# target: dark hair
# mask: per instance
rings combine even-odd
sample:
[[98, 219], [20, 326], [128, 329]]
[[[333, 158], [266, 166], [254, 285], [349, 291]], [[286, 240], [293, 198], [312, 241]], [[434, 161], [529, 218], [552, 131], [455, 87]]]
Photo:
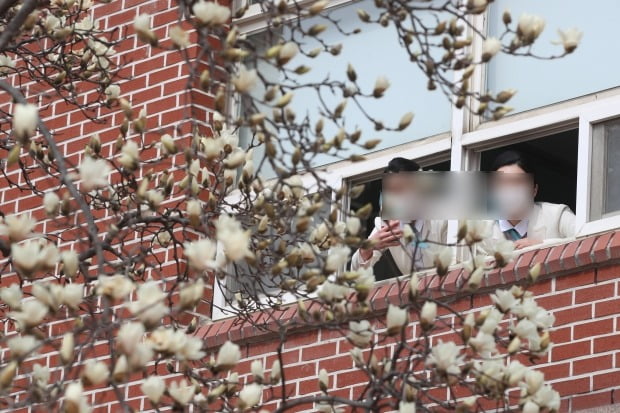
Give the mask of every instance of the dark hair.
[[519, 166], [524, 172], [531, 174], [532, 178], [536, 183], [535, 170], [532, 164], [528, 158], [521, 152], [514, 150], [506, 150], [498, 155], [493, 161], [491, 171], [495, 172], [504, 166], [515, 165]]
[[384, 173], [412, 172], [420, 170], [418, 163], [412, 160], [400, 157], [396, 157], [391, 160], [388, 164], [388, 166], [384, 169]]

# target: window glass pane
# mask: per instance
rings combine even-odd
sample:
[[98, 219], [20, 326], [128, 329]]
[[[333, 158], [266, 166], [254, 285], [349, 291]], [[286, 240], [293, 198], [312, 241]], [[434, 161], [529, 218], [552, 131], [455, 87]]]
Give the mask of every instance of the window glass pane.
[[620, 85], [620, 74], [616, 69], [620, 61], [620, 55], [610, 46], [616, 37], [617, 17], [620, 13], [620, 0], [598, 0], [592, 4], [577, 0], [497, 0], [490, 6], [489, 17], [489, 35], [496, 36], [503, 32], [502, 14], [506, 10], [510, 10], [515, 24], [523, 13], [534, 14], [544, 17], [546, 21], [545, 29], [534, 45], [533, 52], [541, 56], [556, 55], [562, 52], [562, 46], [550, 43], [559, 38], [556, 30], [576, 27], [584, 32], [581, 44], [573, 54], [553, 61], [535, 59], [530, 57], [517, 57], [500, 54], [493, 58], [489, 64], [487, 75], [487, 87], [493, 92], [514, 88], [519, 92], [510, 100], [509, 105], [517, 112], [535, 108], [602, 90]]
[[605, 153], [606, 157], [605, 168], [605, 192], [604, 213], [607, 214], [620, 211], [620, 120], [615, 120], [605, 125]]
[[[355, 68], [359, 83], [365, 92], [371, 92], [378, 76], [386, 76], [392, 85], [381, 99], [363, 99], [360, 104], [367, 113], [387, 126], [395, 127], [404, 113], [411, 111], [416, 115], [410, 128], [400, 132], [376, 131], [374, 125], [350, 99], [343, 115], [347, 131], [351, 132], [358, 128], [362, 130], [362, 137], [356, 146], [347, 143], [347, 150], [340, 152], [338, 157], [326, 154], [317, 155], [312, 164], [319, 166], [346, 158], [353, 154], [363, 154], [369, 151], [361, 146], [365, 141], [378, 138], [383, 142], [372, 151], [379, 150], [449, 131], [451, 106], [447, 97], [440, 91], [428, 91], [426, 77], [409, 59], [407, 52], [400, 44], [393, 25], [386, 28], [375, 24], [369, 25], [360, 21], [356, 12], [361, 7], [373, 16], [379, 13], [371, 1], [365, 0], [332, 11], [329, 17], [339, 22], [341, 30], [346, 33], [361, 29], [359, 34], [344, 34], [326, 19], [319, 17], [310, 18], [302, 21], [304, 30], [318, 23], [327, 25], [328, 29], [321, 34], [321, 39], [328, 45], [342, 44], [342, 51], [337, 57], [323, 51], [317, 58], [309, 58], [299, 53], [289, 65], [292, 69], [304, 63], [312, 70], [299, 78], [300, 82], [322, 84], [327, 80], [343, 82], [347, 80], [346, 71], [349, 63]], [[298, 114], [298, 120], [307, 114], [312, 124], [319, 119], [320, 105], [316, 89], [297, 89], [290, 107]], [[317, 40], [300, 37], [299, 33], [291, 33], [290, 28], [285, 28], [281, 36], [284, 41], [290, 40], [292, 35], [303, 44], [301, 48], [307, 53], [320, 45]], [[322, 100], [332, 109], [343, 99], [341, 91], [333, 92], [323, 85], [320, 89]], [[326, 122], [324, 133], [326, 139], [330, 139], [337, 133], [337, 129]], [[259, 34], [251, 37], [258, 43], [262, 42], [265, 48], [267, 35]], [[258, 90], [254, 92], [262, 95], [263, 91]], [[259, 62], [259, 70], [265, 69]], [[270, 73], [276, 77], [275, 70]]]

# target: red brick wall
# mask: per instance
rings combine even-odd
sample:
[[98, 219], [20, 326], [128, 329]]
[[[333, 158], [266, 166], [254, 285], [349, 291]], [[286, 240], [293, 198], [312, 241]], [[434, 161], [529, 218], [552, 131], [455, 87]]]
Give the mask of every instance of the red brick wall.
[[[532, 289], [538, 304], [551, 311], [557, 319], [551, 334], [553, 346], [547, 355], [537, 362], [537, 366], [562, 397], [562, 411], [575, 411], [598, 406], [605, 406], [620, 402], [620, 230], [565, 244], [524, 253], [503, 270], [490, 273], [484, 284], [489, 291], [502, 287], [507, 287], [526, 278], [528, 267], [538, 262], [543, 264], [539, 281]], [[358, 398], [368, 382], [365, 374], [355, 367], [348, 351], [352, 348], [340, 332], [321, 330], [308, 331], [291, 335], [284, 345], [284, 358], [288, 362], [283, 373], [294, 395], [318, 394], [317, 379], [319, 370], [325, 368], [330, 374], [330, 394]], [[260, 359], [268, 368], [276, 357], [277, 337], [231, 319], [225, 319], [198, 331], [214, 349], [228, 339], [241, 343], [246, 358], [239, 367], [247, 373], [252, 360]], [[442, 285], [433, 286], [433, 291], [462, 312], [479, 311], [482, 307], [492, 304], [486, 293], [473, 298], [466, 296], [455, 298], [462, 270], [454, 270], [447, 275]], [[389, 280], [377, 286], [370, 301], [377, 316], [374, 325], [381, 329], [387, 304], [407, 301], [408, 285]], [[294, 330], [294, 307], [273, 316], [283, 321], [291, 318], [290, 324]], [[408, 336], [412, 341], [420, 331], [415, 319], [408, 330]], [[301, 406], [307, 410], [312, 406]]]

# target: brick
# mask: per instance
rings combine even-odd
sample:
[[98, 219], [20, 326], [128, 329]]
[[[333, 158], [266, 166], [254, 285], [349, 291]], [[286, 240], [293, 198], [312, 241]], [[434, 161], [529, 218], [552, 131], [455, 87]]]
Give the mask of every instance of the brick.
[[579, 272], [567, 274], [556, 279], [556, 283], [555, 287], [557, 291], [569, 288], [573, 288], [593, 284], [595, 280], [595, 274], [594, 270], [588, 270]]
[[593, 253], [593, 249], [596, 241], [598, 237], [594, 236], [583, 239], [581, 243], [575, 256], [576, 261], [579, 266], [587, 265], [592, 263], [593, 261], [592, 257]]
[[592, 304], [584, 304], [586, 305], [576, 306], [568, 309], [556, 311], [553, 311], [553, 315], [556, 317], [555, 326], [559, 326], [561, 325], [568, 324], [590, 319], [592, 316]]
[[552, 346], [551, 351], [551, 358], [553, 362], [569, 359], [575, 357], [584, 356], [590, 354], [591, 342], [588, 340], [583, 341], [560, 345], [556, 345]]
[[596, 242], [592, 249], [592, 255], [596, 263], [604, 262], [610, 259], [608, 255], [607, 245], [613, 236], [613, 233], [608, 233], [598, 236]]
[[594, 353], [599, 353], [608, 351], [613, 350], [620, 350], [620, 342], [617, 335], [610, 335], [612, 336], [594, 338], [593, 345], [593, 349]]
[[578, 339], [608, 334], [614, 331], [614, 319], [605, 319], [607, 320], [594, 321], [581, 324], [574, 326], [573, 335], [573, 339]]
[[620, 267], [615, 265], [613, 266], [608, 266], [602, 267], [597, 269], [596, 274], [596, 282], [600, 282], [608, 280], [620, 278]]
[[580, 375], [586, 373], [594, 372], [600, 370], [605, 370], [609, 369], [613, 367], [613, 355], [611, 354], [604, 355], [595, 357], [589, 357], [585, 359], [581, 360], [577, 360], [573, 361], [573, 375]]
[[610, 405], [617, 402], [612, 397], [612, 392], [608, 391], [591, 394], [583, 395], [576, 395], [571, 398], [571, 405], [572, 411], [577, 411], [589, 409], [596, 407]]
[[620, 298], [614, 298], [616, 299], [607, 300], [595, 303], [595, 317], [601, 317], [614, 314], [620, 314]]
[[304, 361], [319, 359], [331, 356], [336, 355], [337, 345], [336, 341], [331, 343], [323, 344], [318, 346], [314, 346], [308, 347], [302, 349], [302, 353], [301, 360]]
[[576, 379], [572, 378], [570, 380], [558, 382], [554, 382], [553, 385], [554, 390], [558, 391], [561, 396], [572, 395], [576, 394], [589, 392], [591, 386], [589, 377]]
[[587, 302], [598, 301], [615, 296], [615, 284], [603, 284], [581, 289], [575, 290], [575, 304], [579, 304]]
[[617, 387], [620, 382], [620, 371], [616, 371], [608, 373], [596, 374], [592, 375], [593, 383], [593, 390], [600, 390], [598, 389]]

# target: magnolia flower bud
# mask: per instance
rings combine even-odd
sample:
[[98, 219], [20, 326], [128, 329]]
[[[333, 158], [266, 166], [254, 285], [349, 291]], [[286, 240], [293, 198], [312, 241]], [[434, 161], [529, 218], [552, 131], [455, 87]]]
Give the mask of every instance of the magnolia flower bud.
[[389, 88], [390, 84], [389, 80], [385, 77], [383, 76], [379, 76], [376, 81], [373, 92], [374, 97], [377, 98], [383, 96], [384, 92]]
[[54, 216], [58, 214], [60, 206], [60, 199], [56, 193], [52, 192], [47, 192], [44, 197], [43, 204], [45, 211], [48, 216]]
[[531, 281], [532, 282], [536, 282], [540, 274], [541, 270], [541, 263], [539, 262], [537, 262], [534, 266], [530, 268], [529, 273], [529, 278]]
[[140, 387], [141, 391], [145, 394], [152, 404], [157, 405], [160, 401], [165, 391], [166, 387], [165, 383], [162, 378], [157, 375], [151, 375], [144, 381]]
[[419, 278], [417, 273], [415, 273], [411, 275], [409, 283], [409, 290], [410, 298], [413, 299], [419, 294]]
[[161, 144], [166, 154], [174, 154], [178, 152], [178, 149], [172, 137], [168, 134], [164, 134], [160, 139]]
[[481, 267], [476, 268], [470, 275], [468, 279], [468, 288], [471, 290], [475, 290], [479, 287], [483, 277], [485, 273], [484, 271], [484, 267], [480, 266]]
[[401, 308], [397, 306], [390, 304], [388, 308], [387, 315], [387, 335], [394, 335], [400, 333], [406, 325], [408, 321], [408, 312], [406, 308]]
[[435, 321], [437, 314], [437, 303], [430, 301], [426, 301], [423, 306], [421, 310], [420, 317], [421, 324], [424, 329], [428, 329], [432, 327]]
[[197, 304], [199, 300], [203, 298], [204, 288], [204, 281], [200, 277], [196, 282], [188, 284], [184, 286], [180, 289], [179, 294], [180, 304], [181, 308], [193, 308]]
[[292, 59], [298, 54], [299, 50], [297, 43], [291, 41], [286, 43], [279, 48], [277, 62], [279, 65], [283, 65], [287, 63]]
[[37, 106], [32, 104], [24, 104], [18, 103], [14, 105], [12, 124], [14, 133], [17, 139], [23, 142], [34, 134], [36, 130], [39, 118]]
[[18, 365], [17, 361], [10, 361], [0, 372], [0, 388], [4, 388], [4, 389], [8, 388], [11, 384], [16, 373]]
[[282, 374], [282, 370], [280, 362], [278, 359], [275, 359], [271, 366], [270, 379], [271, 383], [274, 384], [278, 383], [281, 379]]
[[120, 86], [118, 85], [110, 85], [105, 89], [104, 93], [106, 96], [108, 104], [109, 103], [115, 102], [119, 98], [120, 94]]
[[315, 15], [321, 12], [325, 7], [328, 3], [328, 0], [319, 0], [312, 4], [308, 9], [311, 15]]
[[287, 92], [286, 94], [282, 96], [276, 101], [275, 106], [281, 108], [285, 107], [289, 104], [293, 97], [293, 92]]
[[507, 350], [509, 354], [514, 354], [520, 349], [521, 345], [521, 341], [519, 337], [515, 336], [511, 341], [508, 346]]
[[253, 376], [255, 381], [258, 383], [263, 383], [264, 379], [264, 369], [262, 361], [258, 360], [254, 360], [251, 364], [251, 372]]
[[180, 26], [176, 25], [169, 29], [169, 35], [171, 40], [176, 47], [181, 49], [189, 46], [190, 42], [189, 33]]
[[414, 115], [412, 112], [408, 112], [401, 117], [398, 128], [399, 130], [403, 130], [407, 128], [411, 123], [414, 117]]
[[399, 404], [398, 412], [401, 413], [416, 413], [416, 406], [415, 402], [410, 402], [400, 401]]
[[325, 369], [321, 369], [319, 373], [319, 387], [321, 391], [326, 392], [329, 387], [329, 377], [327, 372]]
[[482, 60], [485, 62], [489, 61], [493, 57], [502, 49], [502, 44], [500, 40], [494, 37], [489, 37], [483, 42], [482, 53]]
[[66, 365], [72, 362], [74, 357], [75, 340], [72, 332], [68, 332], [64, 334], [59, 352], [60, 360]]
[[134, 23], [134, 28], [140, 40], [153, 46], [157, 45], [158, 41], [157, 37], [151, 29], [151, 16], [145, 14], [141, 14], [135, 18]]

